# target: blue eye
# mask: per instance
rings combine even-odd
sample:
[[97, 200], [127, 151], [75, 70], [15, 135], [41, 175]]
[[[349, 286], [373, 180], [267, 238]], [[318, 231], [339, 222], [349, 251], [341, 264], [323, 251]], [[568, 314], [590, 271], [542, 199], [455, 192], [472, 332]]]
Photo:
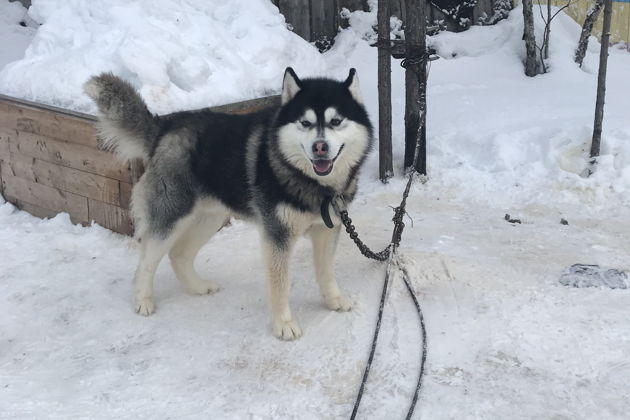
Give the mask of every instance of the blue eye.
[[311, 126], [312, 125], [309, 121], [305, 120], [301, 120], [303, 121], [300, 121], [301, 125], [305, 128], [307, 128]]

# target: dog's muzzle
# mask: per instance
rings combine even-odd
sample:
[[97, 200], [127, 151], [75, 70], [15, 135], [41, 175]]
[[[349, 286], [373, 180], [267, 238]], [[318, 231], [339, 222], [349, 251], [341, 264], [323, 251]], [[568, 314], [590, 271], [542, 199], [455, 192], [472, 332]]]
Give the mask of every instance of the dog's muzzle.
[[317, 141], [313, 143], [312, 150], [313, 154], [316, 158], [311, 160], [315, 173], [319, 176], [323, 176], [327, 175], [332, 171], [335, 161], [343, 149], [344, 145], [342, 145], [337, 154], [333, 159], [325, 159], [328, 155], [329, 147], [327, 142], [321, 141]]

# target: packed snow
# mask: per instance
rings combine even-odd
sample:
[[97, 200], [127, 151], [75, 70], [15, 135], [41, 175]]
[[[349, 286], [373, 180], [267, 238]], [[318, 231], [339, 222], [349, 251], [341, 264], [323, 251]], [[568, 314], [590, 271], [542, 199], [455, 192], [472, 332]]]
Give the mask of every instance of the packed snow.
[[36, 32], [34, 26], [37, 26], [28, 15], [27, 10], [18, 3], [10, 3], [4, 0], [0, 4], [0, 39], [3, 41], [0, 44], [0, 71], [6, 64], [23, 58], [26, 49], [32, 40]]
[[[579, 176], [586, 166], [593, 119], [599, 45], [592, 39], [582, 70], [570, 60], [580, 27], [561, 13], [553, 22], [549, 73], [532, 78], [523, 76], [522, 11], [517, 7], [504, 22], [459, 33], [442, 33], [429, 39], [442, 58], [431, 64], [428, 97], [428, 182], [415, 184], [408, 205], [409, 216], [401, 250], [426, 318], [429, 351], [426, 375], [415, 419], [625, 419], [630, 409], [630, 364], [629, 289], [565, 287], [559, 280], [572, 264], [594, 264], [629, 272], [630, 190], [630, 54], [613, 48], [610, 52], [602, 153], [596, 173], [587, 179]], [[300, 243], [293, 259], [292, 308], [305, 333], [297, 342], [283, 343], [270, 335], [264, 273], [255, 227], [237, 220], [218, 233], [202, 251], [196, 263], [200, 273], [221, 283], [223, 290], [212, 296], [191, 296], [182, 290], [168, 263], [163, 261], [155, 279], [157, 312], [147, 319], [133, 314], [131, 280], [138, 255], [134, 241], [101, 228], [72, 225], [66, 214], [42, 221], [4, 203], [0, 211], [0, 418], [177, 418], [326, 419], [349, 417], [370, 346], [384, 268], [363, 258], [348, 237], [341, 238], [336, 267], [339, 283], [356, 304], [352, 313], [328, 312], [320, 302], [307, 240]], [[0, 45], [0, 92], [88, 112], [93, 110], [80, 85], [91, 74], [110, 70], [132, 81], [156, 113], [202, 107], [278, 92], [284, 66], [292, 65], [299, 75], [326, 74], [341, 78], [356, 66], [369, 112], [377, 122], [376, 50], [368, 45], [376, 12], [354, 12], [330, 52], [320, 55], [315, 48], [286, 29], [283, 16], [268, 1], [154, 1], [149, 8], [124, 1], [34, 0], [27, 17], [22, 6], [0, 0], [0, 34], [13, 33], [23, 44]], [[393, 279], [378, 349], [359, 415], [369, 419], [403, 418], [415, 383], [421, 345], [415, 311], [399, 278]], [[349, 211], [364, 240], [376, 249], [385, 245], [391, 233], [391, 207], [398, 203], [405, 181], [398, 176], [385, 186], [377, 180], [377, 155], [373, 152], [363, 172], [359, 196]], [[404, 74], [397, 60], [392, 60], [395, 168], [399, 175], [403, 140]], [[507, 212], [523, 222], [514, 225], [503, 219]]]

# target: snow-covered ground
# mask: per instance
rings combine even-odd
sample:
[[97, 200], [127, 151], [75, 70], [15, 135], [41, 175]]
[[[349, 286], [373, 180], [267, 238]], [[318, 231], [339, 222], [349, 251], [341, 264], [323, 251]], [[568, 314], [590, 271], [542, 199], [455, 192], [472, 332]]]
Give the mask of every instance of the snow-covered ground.
[[[630, 54], [613, 48], [610, 55], [602, 153], [598, 171], [587, 180], [578, 175], [585, 167], [593, 116], [598, 48], [593, 41], [582, 70], [570, 61], [580, 28], [563, 14], [553, 22], [550, 73], [531, 79], [522, 74], [521, 10], [517, 8], [506, 22], [457, 34], [442, 33], [430, 40], [444, 58], [431, 65], [428, 102], [429, 182], [415, 186], [408, 205], [410, 216], [401, 252], [411, 271], [427, 324], [429, 352], [427, 370], [416, 419], [625, 419], [630, 411], [630, 289], [566, 288], [557, 282], [564, 268], [575, 263], [590, 263], [630, 271], [630, 86]], [[264, 272], [257, 246], [257, 234], [252, 226], [236, 221], [213, 238], [196, 261], [199, 271], [223, 284], [218, 295], [202, 297], [185, 294], [165, 261], [156, 275], [157, 312], [147, 319], [132, 313], [130, 282], [138, 256], [133, 241], [100, 228], [73, 226], [65, 215], [42, 221], [2, 203], [0, 219], [0, 418], [181, 418], [324, 419], [349, 417], [369, 347], [384, 268], [363, 258], [345, 236], [340, 243], [337, 266], [339, 283], [356, 304], [351, 313], [331, 313], [322, 307], [313, 277], [309, 243], [301, 243], [293, 260], [293, 309], [305, 333], [300, 340], [287, 344], [272, 337], [268, 326]], [[283, 20], [266, 1], [235, 1], [232, 8], [220, 7], [225, 2], [159, 1], [146, 11], [112, 0], [109, 7], [98, 7], [90, 1], [35, 1], [30, 13], [42, 26], [22, 36], [31, 43], [22, 59], [0, 69], [0, 92], [89, 111], [87, 99], [80, 94], [80, 84], [91, 73], [110, 69], [128, 77], [142, 92], [156, 112], [215, 104], [277, 91], [284, 65], [293, 65], [300, 74], [326, 73], [342, 77], [351, 65], [357, 68], [370, 114], [377, 120], [376, 51], [362, 39], [375, 15], [358, 12], [351, 17], [352, 27], [340, 34], [332, 51], [320, 56], [308, 43], [282, 30]], [[420, 345], [416, 314], [399, 279], [390, 291], [377, 355], [360, 413], [362, 419], [402, 418], [416, 379]], [[399, 178], [384, 186], [376, 179], [377, 161], [375, 154], [368, 160], [351, 214], [366, 242], [378, 249], [390, 236], [391, 206], [397, 204], [404, 184]], [[393, 61], [395, 158], [400, 162], [402, 148], [403, 72]], [[22, 16], [0, 25], [0, 31], [13, 31]], [[503, 219], [506, 212], [524, 223], [514, 226]], [[13, 49], [11, 60], [23, 54]]]

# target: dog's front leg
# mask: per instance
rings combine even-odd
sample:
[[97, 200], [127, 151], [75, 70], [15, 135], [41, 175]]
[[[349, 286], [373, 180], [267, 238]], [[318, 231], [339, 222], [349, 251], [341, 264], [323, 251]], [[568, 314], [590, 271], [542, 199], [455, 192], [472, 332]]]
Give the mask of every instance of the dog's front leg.
[[272, 324], [273, 334], [277, 337], [284, 340], [293, 340], [299, 338], [302, 333], [298, 323], [292, 319], [289, 303], [289, 296], [290, 292], [289, 263], [290, 252], [294, 242], [294, 238], [283, 238], [283, 240], [273, 239], [267, 234], [263, 234], [264, 251], [268, 274], [268, 282], [269, 298], [272, 314]]
[[342, 295], [334, 276], [334, 257], [337, 245], [340, 229], [339, 225], [332, 229], [328, 228], [323, 225], [314, 225], [310, 231], [313, 247], [315, 271], [316, 277], [324, 303], [329, 309], [339, 311], [349, 311], [352, 307], [351, 301], [346, 297]]

